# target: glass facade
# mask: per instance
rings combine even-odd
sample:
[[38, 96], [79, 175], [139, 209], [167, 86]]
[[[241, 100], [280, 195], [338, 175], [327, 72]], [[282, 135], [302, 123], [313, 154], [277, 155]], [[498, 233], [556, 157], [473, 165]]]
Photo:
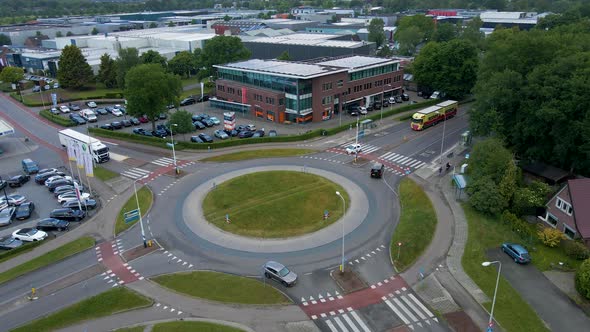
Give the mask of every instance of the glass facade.
[[379, 75], [390, 73], [399, 70], [399, 64], [395, 63], [396, 64], [390, 64], [383, 66], [368, 69], [351, 73], [349, 73], [349, 81], [359, 80], [361, 79], [373, 77]]
[[210, 106], [218, 108], [229, 111], [238, 112], [243, 114], [247, 114], [249, 112], [250, 108], [249, 106], [241, 105], [243, 104], [231, 103], [226, 101], [215, 99], [210, 99]]

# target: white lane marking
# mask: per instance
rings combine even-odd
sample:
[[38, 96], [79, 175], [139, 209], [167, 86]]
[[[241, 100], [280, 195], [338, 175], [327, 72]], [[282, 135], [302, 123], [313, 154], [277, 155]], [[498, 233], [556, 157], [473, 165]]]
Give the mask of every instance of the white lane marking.
[[358, 315], [355, 311], [352, 311], [350, 312], [353, 317], [359, 325], [363, 330], [365, 332], [371, 332], [371, 331], [367, 326], [365, 323]]
[[414, 305], [406, 296], [401, 296], [402, 300], [415, 312], [417, 313], [422, 320], [425, 320], [427, 317], [419, 310]]
[[334, 326], [330, 320], [325, 320], [325, 322], [329, 329], [333, 332], [338, 332], [338, 331], [335, 326]]
[[418, 320], [401, 302], [398, 298], [393, 298], [393, 300], [397, 306], [401, 308], [412, 321], [417, 322]]
[[341, 316], [344, 318], [344, 319], [352, 329], [353, 331], [354, 332], [360, 332], [360, 331], [348, 316], [346, 313]]
[[407, 325], [411, 324], [410, 323], [410, 321], [394, 306], [389, 300], [385, 300], [385, 302], [396, 315]]
[[348, 330], [344, 324], [340, 319], [339, 317], [334, 317], [334, 319], [342, 331], [348, 331]]

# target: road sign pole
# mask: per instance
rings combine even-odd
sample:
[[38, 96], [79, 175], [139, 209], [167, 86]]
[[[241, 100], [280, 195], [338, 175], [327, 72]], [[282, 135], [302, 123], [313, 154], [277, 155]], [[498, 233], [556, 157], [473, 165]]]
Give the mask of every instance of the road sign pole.
[[138, 179], [133, 182], [133, 183], [136, 201], [138, 213], [139, 213], [139, 217], [141, 232], [142, 239], [144, 248], [147, 248], [147, 243], [145, 235], [144, 229], [141, 212], [140, 208], [139, 203], [136, 186], [136, 182], [140, 179]]

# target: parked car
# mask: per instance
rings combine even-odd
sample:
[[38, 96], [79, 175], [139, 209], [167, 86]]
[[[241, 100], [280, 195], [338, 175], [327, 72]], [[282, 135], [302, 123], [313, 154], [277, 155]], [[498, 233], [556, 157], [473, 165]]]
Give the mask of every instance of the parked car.
[[37, 174], [35, 177], [35, 182], [39, 184], [45, 184], [46, 180], [54, 176], [65, 176], [65, 173], [57, 171], [53, 172], [49, 172]]
[[374, 163], [371, 168], [370, 175], [371, 177], [380, 178], [381, 178], [384, 172], [384, 165], [380, 163]]
[[265, 133], [264, 128], [263, 128], [260, 130], [255, 131], [253, 137], [264, 137]]
[[213, 141], [212, 137], [207, 134], [203, 133], [201, 133], [198, 135], [201, 140], [202, 140], [206, 143], [212, 143]]
[[3, 209], [0, 212], [0, 226], [6, 226], [12, 224], [12, 221], [15, 215], [16, 208], [11, 206]]
[[503, 243], [501, 247], [503, 252], [509, 255], [516, 263], [525, 264], [530, 262], [531, 258], [528, 251], [521, 245], [512, 243]]
[[39, 92], [41, 91], [41, 87], [37, 85], [32, 88], [32, 92]]
[[73, 185], [75, 181], [66, 179], [62, 179], [53, 182], [48, 186], [48, 190], [51, 192], [52, 192], [56, 189], [55, 188], [66, 185]]
[[206, 128], [206, 126], [200, 121], [194, 121], [193, 124], [197, 130], [198, 129], [201, 130]]
[[146, 123], [150, 122], [150, 121], [146, 115], [144, 115], [138, 118], [138, 119], [140, 123]]
[[396, 96], [395, 95], [395, 99], [396, 103], [402, 103], [403, 101], [402, 96], [400, 95]]
[[354, 108], [351, 108], [347, 110], [347, 113], [351, 116], [358, 116], [359, 114], [358, 110]]
[[363, 115], [366, 115], [368, 112], [366, 107], [362, 106], [358, 106], [357, 108], [357, 112]]
[[373, 111], [373, 107], [372, 104], [370, 104], [366, 106], [366, 110], [369, 112]]
[[92, 101], [88, 101], [87, 103], [86, 101], [86, 105], [91, 108], [96, 108], [97, 106], [96, 102]]
[[69, 107], [65, 105], [61, 105], [59, 108], [59, 110], [63, 113], [68, 113], [70, 112], [70, 108]]
[[104, 108], [97, 108], [96, 111], [97, 114], [102, 115], [106, 115], [110, 113]]
[[192, 115], [192, 117], [191, 117], [193, 122], [196, 121], [201, 121], [202, 119], [202, 117], [198, 115]]
[[56, 168], [43, 168], [45, 169], [40, 169], [38, 172], [38, 174], [42, 174], [52, 172], [58, 172], [58, 169]]
[[196, 102], [196, 99], [192, 97], [187, 97], [189, 98], [186, 98], [181, 101], [180, 102], [180, 106], [186, 106], [197, 103]]
[[[62, 185], [64, 186], [60, 186], [54, 189], [54, 196], [56, 197], [67, 192], [75, 192], [75, 188], [74, 185]], [[80, 191], [84, 191], [85, 189], [83, 185], [79, 185], [78, 188]]]
[[203, 119], [207, 119], [211, 117], [207, 114], [203, 113], [198, 115], [199, 116]]
[[86, 124], [87, 121], [83, 118], [77, 114], [71, 113], [69, 116], [70, 119], [77, 125], [82, 125]]
[[295, 285], [297, 281], [297, 274], [289, 270], [287, 267], [280, 263], [273, 261], [269, 261], [264, 264], [264, 274], [267, 278], [276, 280], [282, 283], [284, 286], [289, 287]]
[[47, 239], [47, 233], [43, 231], [39, 230], [35, 228], [23, 228], [17, 230], [12, 233], [12, 236], [16, 239], [26, 242], [32, 242], [44, 240], [46, 237]]
[[395, 98], [394, 96], [390, 96], [388, 100], [389, 104], [395, 104], [396, 102]]
[[277, 131], [275, 130], [270, 130], [268, 134], [268, 137], [274, 137], [278, 136]]
[[70, 110], [73, 111], [80, 111], [81, 109], [79, 105], [74, 103], [73, 103], [69, 105]]
[[254, 132], [248, 130], [244, 130], [244, 131], [239, 132], [238, 137], [241, 138], [249, 138], [253, 136], [254, 134]]
[[25, 202], [21, 204], [16, 208], [15, 217], [15, 219], [20, 220], [24, 220], [30, 218], [31, 214], [35, 210], [35, 206], [33, 202]]
[[99, 127], [101, 129], [110, 130], [114, 130], [114, 129], [111, 124], [107, 124], [109, 123], [105, 124], [104, 124]]
[[60, 86], [58, 82], [56, 82], [53, 84], [53, 88], [55, 89], [58, 89]]
[[239, 132], [244, 131], [244, 130], [248, 130], [248, 126], [246, 125], [238, 125], [234, 128]]
[[234, 137], [238, 136], [239, 132], [237, 130], [233, 129], [234, 130], [224, 130], [225, 133], [229, 136]]
[[372, 106], [374, 110], [380, 110], [382, 108], [382, 104], [379, 102], [374, 102]]
[[90, 122], [97, 122], [98, 119], [96, 115], [93, 110], [88, 109], [85, 109], [81, 110], [79, 115], [87, 121]]
[[16, 239], [11, 235], [4, 237], [0, 238], [0, 249], [5, 250], [10, 250], [15, 249], [23, 245], [23, 241]]
[[131, 127], [132, 125], [131, 121], [129, 120], [122, 120], [121, 123], [124, 127]]
[[133, 133], [135, 134], [144, 135], [145, 129], [140, 127], [137, 127], [133, 129]]
[[39, 169], [39, 167], [37, 163], [31, 159], [27, 158], [28, 159], [23, 159], [21, 162], [21, 166], [25, 174], [33, 174], [38, 173]]
[[201, 122], [205, 124], [207, 127], [211, 127], [215, 125], [215, 123], [209, 118], [205, 118], [207, 119], [203, 119]]
[[0, 197], [0, 205], [1, 203], [5, 203], [11, 206], [16, 206], [21, 204], [25, 202], [27, 198], [23, 195], [17, 194], [13, 194], [9, 195]]
[[44, 231], [55, 231], [53, 230], [62, 231], [69, 230], [69, 225], [71, 224], [67, 221], [53, 218], [44, 218], [37, 223], [36, 228], [36, 229]]
[[133, 117], [128, 120], [132, 123], [131, 124], [135, 126], [140, 125], [140, 121], [135, 117]]
[[197, 101], [197, 102], [201, 103], [200, 102], [208, 101], [209, 100], [209, 96], [206, 94], [202, 95], [204, 96], [198, 98]]
[[348, 155], [352, 154], [356, 154], [362, 151], [361, 145], [359, 144], [352, 144], [348, 146], [347, 146], [345, 150]]
[[28, 175], [16, 175], [7, 180], [8, 185], [13, 188], [17, 187], [21, 187], [22, 185], [30, 180], [30, 176]]
[[123, 128], [123, 124], [122, 123], [118, 121], [115, 121], [111, 123], [111, 126], [116, 130], [121, 129]]
[[409, 95], [405, 93], [404, 92], [401, 96], [402, 100], [405, 101], [409, 101], [410, 99]]
[[198, 136], [191, 136], [191, 142], [198, 143], [204, 143], [204, 141]]
[[213, 122], [214, 125], [220, 125], [221, 123], [221, 121], [216, 117], [210, 117], [209, 120]]
[[390, 105], [388, 100], [384, 100], [382, 104], [383, 108], [388, 107], [390, 106], [388, 105]]
[[70, 180], [73, 178], [69, 176], [65, 176], [55, 175], [53, 176], [52, 176], [45, 181], [45, 185], [48, 187], [55, 181], [66, 179], [66, 180]]
[[161, 138], [165, 138], [167, 136], [167, 132], [165, 130], [159, 129], [157, 129], [151, 132], [153, 136]]
[[157, 126], [156, 124], [156, 129], [159, 130], [165, 131], [168, 136], [169, 134], [170, 136], [171, 132], [167, 126], [163, 124], [158, 124]]
[[57, 108], [53, 107], [50, 109], [50, 113], [54, 115], [59, 115], [60, 113], [60, 112]]
[[[73, 200], [77, 201], [78, 199], [78, 197], [75, 192], [73, 193], [64, 193], [60, 195], [57, 197], [58, 203], [63, 204], [64, 202]], [[82, 200], [90, 198], [90, 194], [88, 193], [80, 193], [80, 199]]]
[[246, 125], [247, 129], [251, 131], [255, 131], [256, 130], [256, 126], [253, 124], [250, 124]]
[[115, 108], [112, 108], [111, 113], [113, 115], [117, 117], [123, 116], [123, 112], [119, 109]]
[[81, 201], [79, 206], [78, 202], [74, 200], [75, 201], [67, 201], [62, 204], [63, 209], [64, 208], [69, 208], [75, 210], [79, 210], [80, 206], [83, 210], [92, 210], [96, 208], [97, 206], [97, 201], [93, 199], [88, 199]]
[[60, 209], [55, 209], [50, 212], [50, 218], [54, 218], [69, 221], [81, 221], [85, 216], [86, 215], [84, 211], [80, 210], [76, 210], [69, 208], [58, 208]]
[[158, 116], [158, 117], [160, 120], [164, 120], [167, 119], [167, 114], [165, 113], [160, 113]]
[[221, 130], [217, 130], [214, 132], [214, 136], [220, 139], [225, 139], [229, 138], [228, 134], [225, 131]]

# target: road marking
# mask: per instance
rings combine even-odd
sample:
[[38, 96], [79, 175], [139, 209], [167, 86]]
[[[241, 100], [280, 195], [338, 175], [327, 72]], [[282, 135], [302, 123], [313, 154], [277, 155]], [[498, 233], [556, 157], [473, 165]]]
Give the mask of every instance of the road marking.
[[401, 296], [401, 298], [413, 311], [417, 313], [419, 317], [423, 320], [425, 320], [427, 317], [419, 310], [414, 305], [406, 296]]
[[340, 319], [339, 317], [334, 317], [334, 319], [339, 327], [340, 327], [342, 331], [348, 331], [348, 330]]
[[385, 302], [396, 315], [407, 325], [411, 324], [410, 323], [410, 321], [394, 306], [390, 301], [386, 299]]
[[434, 316], [414, 295], [410, 293], [408, 296], [425, 312], [426, 312], [428, 316], [432, 317]]
[[370, 330], [364, 322], [358, 315], [355, 311], [352, 311], [350, 312], [353, 317], [363, 330], [363, 331], [367, 332], [371, 332]]
[[329, 329], [333, 332], [338, 332], [338, 331], [334, 325], [333, 325], [331, 321], [327, 320], [325, 322]]
[[397, 306], [401, 308], [412, 321], [417, 322], [418, 320], [401, 302], [398, 298], [393, 298], [393, 300]]
[[344, 318], [344, 319], [352, 329], [355, 332], [360, 332], [360, 331], [348, 316], [346, 313], [341, 316]]

